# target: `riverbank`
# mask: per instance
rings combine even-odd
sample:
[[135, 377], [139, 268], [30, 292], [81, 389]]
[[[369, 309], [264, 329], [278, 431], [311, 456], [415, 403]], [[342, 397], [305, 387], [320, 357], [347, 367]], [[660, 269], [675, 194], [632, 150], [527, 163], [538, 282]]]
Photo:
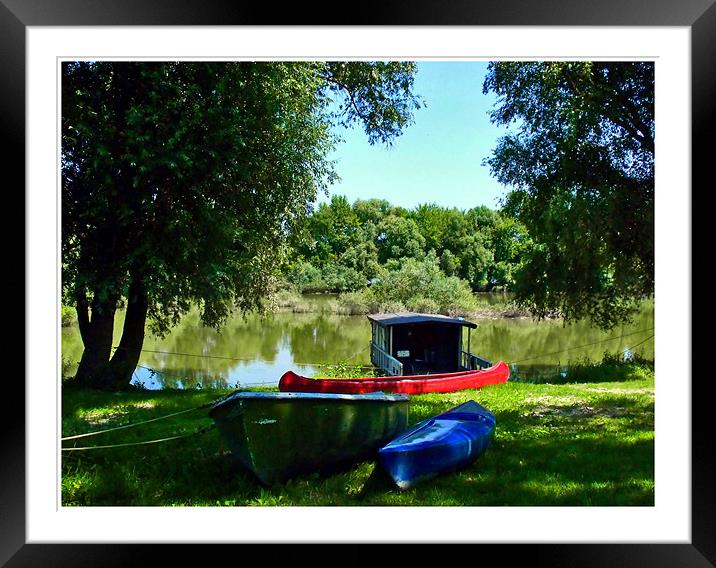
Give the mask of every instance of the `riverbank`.
[[280, 311], [296, 313], [319, 313], [339, 315], [365, 315], [371, 313], [386, 313], [408, 311], [442, 314], [455, 317], [459, 316], [476, 319], [531, 318], [531, 312], [519, 309], [510, 302], [509, 296], [503, 294], [475, 293], [473, 301], [446, 305], [442, 308], [435, 303], [425, 299], [417, 299], [411, 303], [388, 301], [379, 301], [367, 297], [362, 293], [326, 294], [304, 294], [288, 290], [282, 290], [275, 297], [275, 308]]
[[[318, 294], [298, 298], [309, 304], [302, 314], [293, 312], [290, 307], [278, 308], [268, 315], [235, 313], [219, 331], [202, 325], [198, 308], [191, 310], [168, 335], [159, 337], [147, 329], [135, 382], [149, 388], [223, 388], [246, 387], [258, 384], [276, 384], [280, 376], [290, 368], [313, 377], [327, 366], [343, 363], [370, 366], [371, 325], [364, 315], [349, 316], [332, 313], [336, 295]], [[546, 376], [545, 382], [557, 382], [554, 377], [579, 364], [600, 362], [606, 353], [618, 358], [634, 356], [654, 360], [654, 302], [646, 303], [633, 322], [608, 331], [598, 329], [584, 321], [564, 326], [560, 320], [537, 321], [523, 317], [466, 318], [478, 324], [471, 337], [471, 352], [490, 361], [502, 360], [510, 364], [513, 374], [532, 382], [535, 375]], [[73, 377], [83, 351], [83, 344], [77, 324], [62, 328], [62, 345], [63, 377]], [[503, 310], [503, 294], [484, 294], [477, 297], [486, 310]], [[120, 339], [124, 320], [124, 311], [119, 311], [114, 326], [115, 346]], [[613, 376], [609, 369], [594, 369], [591, 376]]]
[[[474, 398], [493, 412], [498, 422], [494, 441], [486, 453], [466, 469], [427, 481], [407, 491], [400, 491], [384, 476], [373, 459], [358, 464], [346, 471], [329, 476], [309, 474], [269, 488], [259, 485], [250, 475], [234, 465], [228, 449], [216, 430], [178, 440], [142, 446], [62, 453], [62, 505], [67, 506], [393, 506], [654, 506], [654, 380], [653, 371], [631, 376], [637, 379], [613, 382], [605, 375], [596, 382], [557, 385], [510, 382], [477, 390], [411, 396], [410, 425]], [[231, 391], [224, 390], [162, 391], [139, 391], [119, 394], [64, 388], [62, 411], [62, 436], [68, 436], [137, 422], [204, 405]], [[141, 426], [65, 443], [65, 446], [111, 445], [188, 434], [212, 424], [204, 409]]]

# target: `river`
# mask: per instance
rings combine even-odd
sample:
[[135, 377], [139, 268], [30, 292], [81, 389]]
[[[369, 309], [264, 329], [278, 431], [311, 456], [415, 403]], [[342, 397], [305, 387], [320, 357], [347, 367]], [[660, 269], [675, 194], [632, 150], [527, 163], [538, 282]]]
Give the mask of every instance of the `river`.
[[[202, 326], [197, 312], [191, 312], [163, 339], [147, 333], [143, 352], [132, 382], [147, 389], [176, 388], [234, 388], [259, 385], [276, 385], [281, 375], [289, 369], [310, 377], [325, 370], [326, 366], [342, 362], [357, 365], [370, 365], [371, 328], [366, 316], [349, 316], [326, 313], [302, 313], [280, 312], [264, 317], [255, 314], [232, 317], [220, 331]], [[645, 303], [633, 322], [609, 331], [602, 331], [584, 322], [565, 326], [558, 320], [535, 321], [525, 318], [474, 319], [478, 326], [472, 333], [471, 349], [473, 353], [494, 362], [502, 359], [511, 365], [513, 375], [533, 380], [541, 374], [573, 362], [599, 361], [606, 352], [621, 356], [636, 354], [649, 358], [654, 358], [654, 308], [652, 301]], [[83, 349], [78, 326], [62, 327], [62, 354], [64, 375], [74, 375]], [[327, 297], [315, 296], [309, 300], [317, 311], [327, 304]], [[114, 346], [118, 344], [123, 318], [121, 312], [115, 324]], [[483, 300], [494, 305], [501, 300], [489, 297]]]

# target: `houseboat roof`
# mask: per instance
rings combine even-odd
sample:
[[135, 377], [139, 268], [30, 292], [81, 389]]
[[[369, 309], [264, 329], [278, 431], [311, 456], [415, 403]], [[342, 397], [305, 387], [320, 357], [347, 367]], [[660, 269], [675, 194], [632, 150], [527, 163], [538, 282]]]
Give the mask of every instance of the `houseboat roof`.
[[408, 312], [400, 313], [368, 314], [368, 319], [379, 323], [382, 325], [396, 325], [420, 323], [436, 323], [458, 325], [472, 328], [476, 328], [477, 324], [466, 320], [462, 318], [455, 318], [437, 314], [428, 314]]

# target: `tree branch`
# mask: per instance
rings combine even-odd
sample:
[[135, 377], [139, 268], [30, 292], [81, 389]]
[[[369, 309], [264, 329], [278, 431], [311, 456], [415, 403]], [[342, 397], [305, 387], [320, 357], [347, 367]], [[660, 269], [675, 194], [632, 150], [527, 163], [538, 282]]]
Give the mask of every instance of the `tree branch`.
[[370, 121], [370, 117], [361, 112], [358, 106], [354, 95], [350, 88], [344, 83], [340, 81], [332, 74], [319, 74], [320, 78], [339, 87], [348, 96], [351, 106], [360, 119], [367, 123]]

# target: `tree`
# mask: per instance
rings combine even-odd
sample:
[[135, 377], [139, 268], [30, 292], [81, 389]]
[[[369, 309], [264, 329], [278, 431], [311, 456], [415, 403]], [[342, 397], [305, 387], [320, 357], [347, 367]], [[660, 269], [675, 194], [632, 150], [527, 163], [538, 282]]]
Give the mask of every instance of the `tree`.
[[[64, 300], [76, 306], [84, 350], [75, 379], [82, 384], [105, 388], [126, 388], [138, 361], [147, 320], [157, 334], [165, 332], [193, 305], [199, 305], [203, 324], [219, 327], [232, 309], [260, 309], [284, 257], [286, 237], [296, 222], [307, 215], [317, 192], [326, 189], [336, 176], [328, 156], [337, 141], [330, 128], [335, 125], [362, 122], [370, 143], [390, 143], [410, 123], [413, 111], [421, 106], [412, 91], [414, 63], [340, 62], [185, 62], [181, 63], [73, 62], [62, 66], [62, 255]], [[124, 327], [118, 348], [112, 356], [112, 334], [115, 311], [126, 304]], [[345, 101], [339, 111], [331, 111], [333, 98]]]
[[356, 244], [359, 237], [359, 221], [345, 196], [334, 195], [329, 203], [321, 203], [318, 208], [307, 222], [307, 234], [305, 238], [308, 242], [300, 247], [300, 252], [320, 266], [333, 261], [350, 247]]
[[379, 261], [383, 263], [390, 259], [399, 259], [403, 257], [417, 257], [424, 252], [425, 240], [420, 232], [416, 223], [411, 219], [390, 214], [383, 219], [377, 228], [377, 245]]
[[377, 226], [383, 218], [389, 214], [393, 207], [387, 200], [375, 198], [365, 200], [357, 199], [353, 204], [352, 208], [355, 214], [358, 218], [361, 224], [371, 223]]
[[378, 251], [374, 240], [372, 237], [374, 226], [370, 224], [362, 229], [360, 233], [362, 237], [356, 245], [346, 250], [340, 259], [340, 263], [355, 270], [363, 275], [364, 282], [368, 282], [377, 275], [379, 268]]
[[498, 180], [511, 188], [504, 202], [504, 211], [525, 224], [534, 243], [514, 278], [517, 302], [540, 317], [559, 313], [568, 321], [587, 317], [603, 328], [613, 327], [634, 313], [640, 301], [654, 292], [654, 63], [628, 62], [502, 62], [490, 64], [482, 91], [496, 93], [499, 101], [491, 116], [494, 123], [513, 126], [498, 143], [487, 163]]
[[425, 239], [426, 243], [426, 249], [433, 249], [440, 255], [445, 247], [449, 248], [451, 243], [450, 238], [449, 231], [453, 231], [458, 227], [464, 230], [464, 213], [456, 208], [448, 209], [433, 203], [429, 204], [420, 204], [411, 212], [410, 216], [417, 224], [421, 233]]
[[489, 281], [489, 273], [494, 261], [493, 251], [489, 247], [489, 242], [484, 233], [477, 232], [466, 235], [460, 244], [460, 265], [457, 274], [468, 282], [473, 290], [484, 290], [488, 287]]
[[[442, 271], [448, 276], [454, 276], [457, 272], [460, 266], [460, 262], [456, 255], [452, 253], [449, 249], [445, 249], [440, 257], [439, 263]], [[435, 250], [434, 248], [429, 250]]]
[[512, 289], [514, 284], [514, 275], [528, 252], [532, 244], [525, 226], [514, 218], [498, 212], [492, 226], [489, 231], [489, 248], [493, 251], [494, 262], [489, 271], [488, 279], [491, 287], [499, 286], [505, 288]]

